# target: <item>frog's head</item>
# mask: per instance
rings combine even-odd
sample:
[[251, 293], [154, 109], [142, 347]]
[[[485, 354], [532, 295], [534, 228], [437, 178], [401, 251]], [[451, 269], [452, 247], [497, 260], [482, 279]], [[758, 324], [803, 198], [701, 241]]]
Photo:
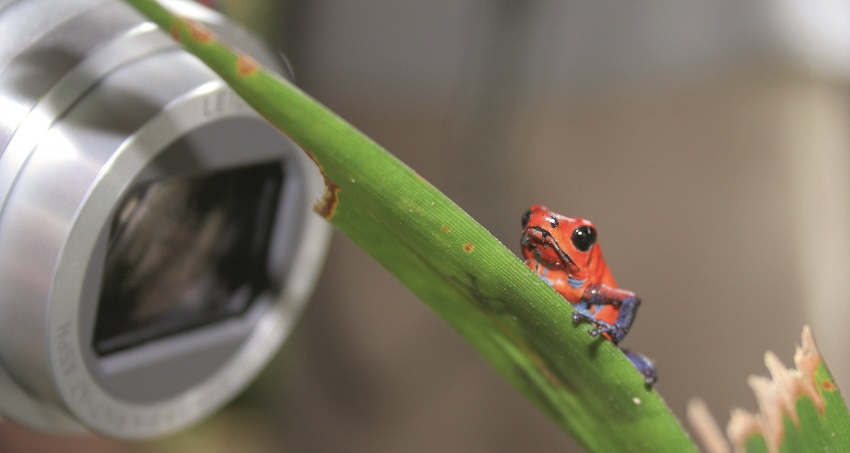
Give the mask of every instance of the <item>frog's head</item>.
[[596, 238], [596, 229], [590, 221], [584, 219], [567, 217], [553, 212], [544, 206], [540, 205], [533, 205], [522, 217], [523, 232], [521, 241], [522, 253], [527, 260], [533, 260], [542, 265], [549, 268], [562, 268], [571, 274], [577, 274], [591, 265]]

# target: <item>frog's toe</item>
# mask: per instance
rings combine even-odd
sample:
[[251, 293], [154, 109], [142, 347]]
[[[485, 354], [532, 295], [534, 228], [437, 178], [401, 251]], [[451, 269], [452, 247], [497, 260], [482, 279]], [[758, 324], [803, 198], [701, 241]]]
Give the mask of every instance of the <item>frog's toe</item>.
[[594, 320], [595, 328], [587, 332], [594, 338], [600, 334], [607, 334], [614, 343], [617, 343], [625, 337], [626, 331], [620, 327], [606, 323], [602, 321]]
[[584, 322], [588, 322], [595, 323], [596, 319], [591, 316], [582, 313], [578, 311], [574, 311], [572, 315], [572, 319], [574, 323]]
[[612, 326], [607, 332], [611, 338], [614, 343], [617, 343], [623, 339], [626, 335], [626, 331], [621, 328], [614, 326]]

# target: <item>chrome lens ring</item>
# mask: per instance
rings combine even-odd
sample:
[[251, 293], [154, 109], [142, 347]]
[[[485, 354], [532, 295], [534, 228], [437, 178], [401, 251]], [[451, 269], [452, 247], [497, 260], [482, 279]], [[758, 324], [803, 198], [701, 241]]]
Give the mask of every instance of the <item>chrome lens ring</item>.
[[[307, 157], [260, 118], [210, 71], [179, 49], [163, 34], [119, 1], [85, 0], [62, 3], [75, 5], [21, 51], [0, 62], [0, 219], [0, 395], [0, 414], [37, 429], [56, 432], [95, 431], [115, 437], [143, 439], [180, 429], [217, 409], [242, 389], [276, 351], [294, 323], [314, 284], [330, 237], [326, 223], [312, 212], [309, 205], [322, 194], [321, 177]], [[272, 162], [280, 164], [283, 180], [269, 246], [267, 268], [275, 277], [277, 290], [264, 292], [242, 314], [142, 344], [116, 354], [102, 355], [93, 350], [92, 339], [105, 256], [109, 253], [110, 226], [127, 194], [141, 183]], [[24, 61], [38, 62], [38, 52], [62, 42], [52, 32], [81, 28], [89, 33], [101, 26], [110, 30], [103, 39], [73, 53], [62, 73], [29, 83], [29, 90], [13, 89], [26, 81]], [[184, 14], [205, 22], [265, 63], [274, 66], [276, 58], [238, 28], [189, 2], [170, 2]], [[23, 0], [0, 3], [0, 35], [11, 31], [2, 25], [10, 12], [55, 6], [55, 2]], [[102, 25], [103, 14], [113, 21], [111, 26]]]

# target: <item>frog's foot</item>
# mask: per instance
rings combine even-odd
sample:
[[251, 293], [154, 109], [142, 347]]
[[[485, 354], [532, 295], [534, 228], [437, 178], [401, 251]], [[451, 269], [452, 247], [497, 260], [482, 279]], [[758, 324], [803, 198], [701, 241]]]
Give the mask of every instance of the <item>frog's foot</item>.
[[657, 381], [657, 372], [654, 363], [648, 358], [640, 353], [632, 352], [624, 348], [620, 348], [621, 350], [640, 373], [643, 377], [645, 384], [650, 387]]
[[595, 326], [595, 328], [588, 331], [589, 335], [595, 337], [601, 334], [607, 334], [611, 341], [616, 344], [624, 338], [627, 332], [626, 330], [616, 325], [613, 325], [603, 321], [597, 320], [593, 320], [592, 322]]
[[586, 322], [593, 324], [595, 327], [587, 332], [591, 337], [596, 337], [601, 334], [606, 334], [615, 343], [619, 342], [625, 337], [627, 330], [619, 326], [608, 323], [597, 319], [590, 315], [575, 311], [572, 316], [573, 323]]

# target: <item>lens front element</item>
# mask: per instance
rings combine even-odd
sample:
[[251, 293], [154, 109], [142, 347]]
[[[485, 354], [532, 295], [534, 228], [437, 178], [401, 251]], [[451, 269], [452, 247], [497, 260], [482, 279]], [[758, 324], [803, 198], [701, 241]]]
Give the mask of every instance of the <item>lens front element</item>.
[[154, 182], [135, 187], [119, 207], [112, 224], [94, 332], [94, 348], [100, 354], [107, 354], [243, 313], [259, 294], [270, 290], [274, 283], [266, 267], [266, 258], [283, 176], [279, 162]]

